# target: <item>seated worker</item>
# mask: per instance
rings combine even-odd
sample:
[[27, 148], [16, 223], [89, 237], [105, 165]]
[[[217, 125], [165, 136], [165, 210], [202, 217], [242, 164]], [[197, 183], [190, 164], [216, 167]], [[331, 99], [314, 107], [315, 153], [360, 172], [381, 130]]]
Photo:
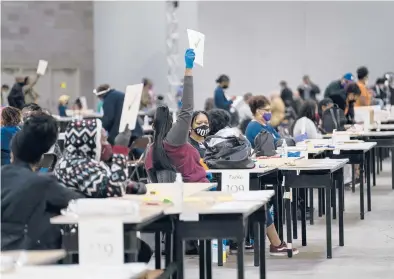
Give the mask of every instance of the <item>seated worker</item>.
[[204, 111], [195, 111], [192, 116], [191, 127], [190, 133], [189, 136], [189, 142], [199, 153], [201, 158], [205, 157], [204, 156], [205, 151], [205, 147], [203, 143], [205, 139], [209, 134], [210, 128], [209, 130], [209, 125], [208, 114]]
[[280, 138], [280, 136], [278, 133], [269, 123], [271, 119], [271, 106], [269, 100], [264, 96], [253, 96], [249, 102], [249, 105], [253, 114], [253, 119], [248, 125], [246, 129], [245, 135], [251, 144], [254, 149], [254, 140], [257, 135], [263, 130], [264, 130], [271, 134], [274, 138], [275, 145]]
[[122, 196], [126, 193], [144, 194], [146, 189], [144, 184], [129, 181], [128, 176], [127, 160], [128, 150], [128, 142], [131, 132], [127, 129], [122, 133], [118, 135], [118, 141], [111, 151], [114, 153], [111, 158], [102, 158], [111, 162], [111, 167], [100, 160], [102, 156], [102, 128], [100, 119], [92, 119], [90, 120], [74, 120], [68, 126], [65, 133], [64, 155], [55, 168], [54, 173], [58, 180], [67, 187], [83, 193], [87, 197], [97, 198], [116, 197]]
[[[226, 136], [237, 132], [235, 128], [230, 128], [230, 123], [231, 119], [230, 115], [226, 111], [219, 109], [215, 109], [208, 112], [208, 117], [210, 124], [210, 135], [217, 135]], [[266, 222], [267, 228], [267, 236], [270, 242], [270, 254], [273, 256], [280, 256], [287, 255], [287, 244], [279, 239], [270, 210], [267, 210]], [[293, 248], [293, 254], [295, 255], [299, 253], [298, 249]]]
[[[167, 106], [159, 106], [156, 111], [152, 127], [155, 132], [153, 142], [150, 146], [146, 154], [145, 165], [150, 181], [154, 183], [158, 182], [157, 171], [165, 171], [176, 172], [181, 174], [185, 182], [210, 182], [206, 177], [206, 172], [200, 163], [200, 156], [198, 152], [188, 141], [191, 124], [194, 105], [194, 98], [192, 69], [194, 65], [195, 54], [192, 49], [188, 49], [185, 54], [185, 61], [186, 67], [184, 81], [184, 87], [182, 99], [182, 107], [178, 115], [176, 123], [173, 124], [173, 118]], [[168, 177], [169, 182], [174, 181], [176, 177]]]
[[36, 112], [42, 112], [42, 108], [37, 104], [33, 103], [31, 103], [24, 105], [24, 107], [22, 109], [22, 116], [24, 122], [31, 114], [31, 113]]
[[343, 94], [332, 95], [330, 98], [332, 99], [334, 104], [337, 104], [340, 109], [344, 110], [345, 116], [347, 120], [347, 124], [354, 124], [354, 107], [356, 102], [359, 98], [361, 96], [361, 92], [359, 86], [355, 83], [351, 83], [347, 85], [345, 89], [345, 93]]
[[60, 117], [67, 117], [66, 111], [68, 108], [68, 104], [70, 97], [66, 95], [62, 95], [61, 97], [60, 95], [58, 106], [58, 112]]
[[31, 116], [25, 123], [22, 130], [17, 133], [12, 140], [11, 147], [11, 164], [2, 167], [1, 174], [1, 180], [2, 184], [1, 193], [1, 250], [28, 250], [61, 249], [61, 233], [59, 228], [50, 224], [49, 218], [60, 214], [60, 210], [67, 207], [71, 200], [83, 197], [82, 195], [59, 184], [55, 177], [36, 173], [35, 167], [42, 157], [56, 142], [58, 135], [58, 126], [56, 120], [48, 115]]
[[19, 125], [20, 125], [22, 119], [21, 112], [19, 109], [12, 107], [4, 107], [1, 112], [1, 166], [10, 164], [11, 154], [11, 141], [13, 137], [20, 129]]
[[334, 104], [331, 98], [325, 98], [319, 102], [318, 105], [318, 110], [319, 118], [322, 119], [323, 115], [324, 112], [328, 109], [332, 108], [334, 105]]
[[321, 139], [322, 137], [318, 129], [317, 124], [317, 106], [315, 100], [309, 99], [304, 102], [301, 108], [300, 113], [297, 119], [292, 126], [291, 133], [295, 138], [300, 136], [306, 133], [307, 139]]

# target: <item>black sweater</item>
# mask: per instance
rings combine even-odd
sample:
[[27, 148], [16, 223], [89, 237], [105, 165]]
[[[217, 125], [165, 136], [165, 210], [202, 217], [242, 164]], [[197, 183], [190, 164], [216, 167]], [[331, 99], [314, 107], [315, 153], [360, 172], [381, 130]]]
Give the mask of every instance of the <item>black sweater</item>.
[[25, 249], [30, 250], [53, 249], [60, 248], [60, 231], [58, 227], [50, 224], [50, 218], [59, 214], [61, 209], [67, 207], [70, 200], [84, 197], [75, 191], [70, 190], [59, 184], [53, 176], [45, 174], [40, 174], [33, 172], [27, 164], [19, 162], [2, 167], [1, 174], [1, 250], [12, 250]]

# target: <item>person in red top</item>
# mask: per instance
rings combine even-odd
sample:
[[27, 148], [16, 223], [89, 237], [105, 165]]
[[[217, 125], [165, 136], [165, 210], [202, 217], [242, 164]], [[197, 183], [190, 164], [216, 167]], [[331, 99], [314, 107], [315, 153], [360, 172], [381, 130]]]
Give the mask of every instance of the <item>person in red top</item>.
[[167, 106], [159, 106], [156, 110], [153, 122], [154, 136], [153, 143], [148, 149], [145, 162], [145, 167], [148, 173], [149, 179], [154, 183], [158, 183], [157, 174], [158, 171], [170, 171], [182, 174], [184, 182], [209, 182], [206, 176], [206, 172], [200, 163], [200, 156], [198, 152], [188, 141], [194, 106], [194, 98], [192, 69], [194, 65], [195, 54], [192, 49], [188, 49], [185, 54], [185, 61], [186, 67], [184, 81], [184, 87], [182, 99], [182, 106], [178, 115], [177, 120], [173, 125], [172, 120], [172, 116]]

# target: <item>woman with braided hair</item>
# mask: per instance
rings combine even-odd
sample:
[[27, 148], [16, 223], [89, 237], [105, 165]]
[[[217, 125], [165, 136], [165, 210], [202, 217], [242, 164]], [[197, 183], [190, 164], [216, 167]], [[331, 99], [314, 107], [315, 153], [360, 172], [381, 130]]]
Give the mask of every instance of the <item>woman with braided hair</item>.
[[10, 164], [10, 158], [11, 154], [10, 147], [11, 140], [16, 133], [20, 130], [19, 126], [21, 122], [22, 115], [20, 110], [16, 108], [12, 107], [4, 107], [1, 112], [1, 166], [5, 165]]

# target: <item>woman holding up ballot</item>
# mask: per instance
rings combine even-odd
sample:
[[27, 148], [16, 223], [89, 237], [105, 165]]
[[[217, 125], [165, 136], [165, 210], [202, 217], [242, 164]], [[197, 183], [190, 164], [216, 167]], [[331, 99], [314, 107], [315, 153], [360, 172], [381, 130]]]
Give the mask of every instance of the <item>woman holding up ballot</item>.
[[157, 172], [166, 170], [181, 173], [185, 182], [209, 182], [206, 176], [206, 172], [200, 163], [200, 156], [198, 152], [188, 141], [194, 106], [193, 80], [192, 71], [194, 64], [195, 54], [192, 49], [188, 49], [185, 54], [185, 61], [186, 67], [184, 81], [184, 86], [182, 100], [182, 106], [177, 119], [176, 123], [172, 124], [173, 118], [167, 106], [159, 106], [156, 110], [153, 122], [154, 138], [153, 143], [149, 148], [146, 158], [145, 165], [147, 171], [150, 179], [153, 183], [158, 182]]

